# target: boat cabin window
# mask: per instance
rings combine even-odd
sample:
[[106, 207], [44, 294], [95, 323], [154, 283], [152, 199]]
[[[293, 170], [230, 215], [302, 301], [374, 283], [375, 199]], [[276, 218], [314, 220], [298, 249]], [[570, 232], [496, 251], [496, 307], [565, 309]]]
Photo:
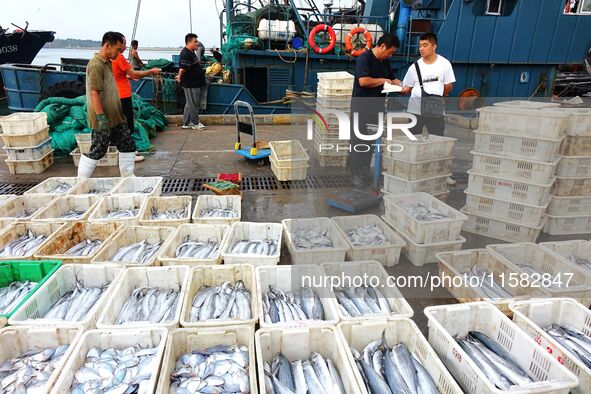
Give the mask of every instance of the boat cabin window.
[[587, 15], [591, 15], [591, 0], [565, 0], [564, 9], [564, 14], [573, 15], [581, 15], [579, 14]]
[[487, 6], [485, 14], [488, 15], [501, 15], [502, 5], [502, 1], [504, 0], [487, 0]]

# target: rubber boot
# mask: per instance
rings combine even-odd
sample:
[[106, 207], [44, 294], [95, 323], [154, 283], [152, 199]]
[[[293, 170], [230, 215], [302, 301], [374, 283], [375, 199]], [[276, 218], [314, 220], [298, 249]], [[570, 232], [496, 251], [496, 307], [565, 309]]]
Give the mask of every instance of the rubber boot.
[[92, 174], [98, 163], [98, 160], [95, 160], [90, 158], [83, 154], [80, 157], [80, 159], [78, 167], [78, 172], [77, 176], [80, 177], [87, 178], [91, 177]]
[[131, 177], [135, 176], [134, 172], [135, 164], [135, 152], [119, 152], [119, 165], [120, 173], [121, 177]]

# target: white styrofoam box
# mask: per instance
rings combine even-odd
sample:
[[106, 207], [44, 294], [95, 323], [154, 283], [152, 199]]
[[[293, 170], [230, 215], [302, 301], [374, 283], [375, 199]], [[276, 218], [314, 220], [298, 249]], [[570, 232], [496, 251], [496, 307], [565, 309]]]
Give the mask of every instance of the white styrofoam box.
[[463, 304], [426, 307], [424, 312], [428, 320], [429, 332], [428, 336], [429, 342], [444, 364], [466, 392], [473, 394], [500, 394], [506, 392], [495, 387], [485, 374], [459, 345], [455, 338], [463, 338], [471, 331], [479, 331], [491, 338], [513, 357], [519, 365], [537, 382], [520, 389], [516, 387], [510, 392], [518, 394], [566, 394], [579, 383], [575, 375], [557, 361], [492, 304], [485, 302], [475, 302]]
[[131, 194], [135, 195], [139, 194], [149, 196], [160, 196], [162, 191], [163, 181], [163, 177], [126, 177], [113, 189], [112, 194]]
[[[43, 209], [53, 202], [56, 196], [50, 195], [24, 195], [20, 196], [16, 196], [0, 205], [0, 217], [5, 218], [14, 218], [20, 220], [31, 220]], [[29, 212], [29, 216], [25, 214]]]
[[53, 154], [54, 150], [52, 148], [49, 152], [39, 159], [35, 160], [4, 160], [7, 166], [10, 174], [37, 174], [41, 173], [51, 166], [54, 160]]
[[[31, 220], [37, 221], [68, 222], [86, 220], [99, 201], [103, 197], [90, 195], [64, 195], [66, 196], [55, 197], [46, 207], [39, 210]], [[73, 219], [62, 218], [61, 216], [72, 210], [85, 212], [77, 218]], [[26, 196], [25, 199], [41, 198], [45, 198], [47, 202], [47, 197], [43, 196]]]
[[[151, 327], [158, 327], [170, 329], [178, 327], [179, 325], [182, 302], [187, 286], [187, 281], [189, 274], [189, 267], [183, 266], [171, 266], [167, 267], [135, 267], [125, 269], [119, 280], [108, 296], [104, 309], [98, 318], [96, 326], [100, 329], [119, 329], [132, 328], [136, 330], [140, 328]], [[154, 287], [165, 290], [174, 290], [179, 293], [178, 300], [174, 308], [175, 313], [173, 319], [160, 323], [152, 323], [148, 321], [142, 321], [126, 322], [122, 324], [116, 324], [118, 316], [122, 308], [130, 296], [133, 290], [145, 286]]]
[[[5, 146], [8, 147], [14, 147], [18, 148], [25, 147], [32, 147], [36, 146], [49, 138], [49, 127], [47, 127], [36, 133], [30, 134], [16, 135], [0, 134]], [[0, 131], [2, 130], [0, 126]]]
[[570, 196], [591, 196], [591, 177], [558, 177], [552, 189], [552, 194], [555, 196], [565, 197]]
[[[171, 265], [205, 265], [220, 264], [222, 259], [221, 254], [231, 227], [225, 225], [203, 224], [183, 224], [176, 229], [173, 234], [169, 236], [168, 240], [162, 247], [158, 255], [158, 263], [166, 266]], [[181, 258], [177, 258], [175, 253], [177, 248], [188, 239], [194, 241], [199, 241], [203, 242], [216, 241], [219, 247], [218, 251], [211, 259]]]
[[591, 215], [591, 196], [587, 197], [581, 196], [568, 196], [564, 197], [556, 196], [552, 196], [547, 212], [549, 215], [558, 216], [574, 216], [583, 215], [581, 216]]
[[185, 328], [175, 329], [170, 331], [167, 339], [162, 365], [160, 369], [160, 376], [157, 389], [154, 393], [161, 394], [167, 394], [171, 392], [170, 387], [171, 383], [170, 378], [171, 374], [175, 372], [178, 358], [183, 354], [203, 351], [208, 348], [216, 346], [246, 346], [248, 350], [249, 364], [247, 368], [249, 379], [249, 393], [253, 394], [257, 394], [257, 389], [255, 351], [255, 333], [253, 327], [245, 325], [228, 325], [217, 327], [200, 327], [199, 330]]
[[[392, 195], [384, 196], [385, 216], [407, 235], [416, 243], [431, 243], [457, 240], [460, 234], [463, 222], [468, 219], [465, 215], [431, 195], [426, 193], [412, 193], [414, 194]], [[410, 215], [407, 210], [420, 206], [429, 206], [447, 216], [447, 218], [427, 221], [421, 221]]]
[[105, 178], [86, 178], [84, 179], [70, 190], [69, 195], [83, 195], [87, 194], [100, 196], [105, 195], [111, 194], [112, 190], [120, 183], [122, 178], [118, 177], [109, 177]]
[[318, 83], [322, 86], [328, 88], [353, 88], [354, 80], [355, 76], [350, 73], [345, 71], [336, 71], [334, 72], [323, 72], [317, 73]]
[[386, 149], [383, 153], [384, 157], [389, 157], [393, 159], [415, 162], [423, 161], [426, 157], [432, 160], [448, 158], [451, 154], [454, 144], [457, 139], [453, 138], [434, 135], [430, 135], [426, 140], [422, 135], [414, 135], [418, 140], [412, 140], [405, 136], [396, 137], [389, 141], [383, 141], [387, 144], [400, 144], [404, 148], [399, 152], [391, 152]]
[[[253, 328], [259, 319], [258, 295], [256, 287], [256, 283], [255, 270], [253, 265], [234, 265], [200, 266], [192, 267], [190, 271], [186, 289], [182, 303], [180, 326], [187, 328], [197, 328], [247, 324]], [[234, 286], [238, 281], [242, 281], [246, 289], [250, 290], [250, 296], [251, 318], [246, 320], [232, 319], [216, 319], [200, 321], [190, 321], [190, 317], [193, 301], [197, 293], [201, 290], [203, 286], [212, 287], [221, 285], [225, 282], [229, 282]]]
[[447, 179], [452, 175], [450, 174], [414, 181], [409, 181], [399, 177], [385, 173], [383, 173], [384, 179], [384, 183], [383, 190], [387, 193], [398, 194], [417, 193], [422, 192], [432, 194], [440, 194], [447, 191]]
[[464, 208], [461, 211], [468, 216], [468, 220], [463, 223], [462, 230], [468, 232], [485, 236], [509, 242], [535, 242], [542, 230], [547, 220], [545, 216], [540, 217], [539, 223], [535, 225], [524, 224], [520, 221], [508, 219], [500, 219], [480, 213], [473, 213]]
[[[504, 299], [490, 298], [482, 291], [480, 286], [471, 286], [469, 282], [462, 282], [462, 286], [454, 286], [453, 281], [441, 280], [445, 288], [459, 301], [463, 303], [477, 301], [487, 301], [493, 304], [507, 315], [510, 311], [508, 305], [511, 300], [536, 297], [549, 297], [550, 294], [534, 286], [523, 286], [518, 283], [515, 287], [513, 281], [519, 278], [519, 269], [509, 262], [500, 258], [493, 253], [486, 249], [472, 249], [459, 251], [438, 253], [436, 257], [439, 261], [439, 273], [441, 277], [455, 278], [462, 277], [474, 267], [480, 267], [486, 269], [493, 277], [496, 283], [512, 296]], [[483, 279], [490, 283], [490, 277]]]
[[33, 260], [34, 254], [41, 249], [51, 241], [52, 236], [63, 228], [64, 224], [60, 223], [26, 222], [28, 221], [21, 222], [17, 221], [9, 225], [0, 232], [0, 250], [3, 250], [6, 245], [31, 231], [37, 236], [43, 235], [47, 238], [35, 248], [29, 251], [27, 255], [15, 257], [15, 256], [0, 257], [0, 260]]
[[580, 177], [587, 177], [591, 178], [591, 156], [562, 156], [557, 168], [556, 173], [559, 177], [567, 177], [571, 176]]
[[24, 195], [39, 194], [50, 194], [59, 195], [55, 193], [51, 193], [51, 191], [61, 184], [65, 184], [71, 187], [64, 192], [59, 194], [63, 195], [70, 193], [72, 189], [80, 183], [85, 178], [71, 177], [53, 177], [47, 179], [24, 193]]
[[51, 151], [51, 142], [52, 140], [50, 136], [49, 138], [45, 140], [39, 144], [33, 147], [10, 147], [4, 146], [3, 149], [7, 152], [8, 160], [14, 161], [21, 160], [33, 161], [41, 159], [43, 157]]
[[34, 134], [48, 127], [47, 120], [47, 113], [41, 112], [19, 112], [3, 117], [0, 121], [0, 126], [5, 135], [27, 135]]
[[519, 223], [536, 227], [539, 225], [550, 203], [551, 196], [548, 197], [545, 203], [539, 206], [530, 204], [520, 203], [482, 196], [465, 191], [466, 197], [466, 204], [464, 207], [465, 211], [475, 214], [482, 214], [486, 216]]
[[[112, 167], [117, 166], [119, 162], [118, 158], [119, 152], [115, 146], [109, 146], [105, 156], [98, 160], [96, 167]], [[73, 161], [74, 167], [78, 168], [80, 160], [82, 154], [79, 148], [76, 148], [74, 151], [70, 152], [70, 157], [71, 155]]]
[[[265, 265], [275, 265], [279, 262], [281, 251], [283, 227], [280, 223], [235, 222], [231, 226], [230, 231], [222, 248], [221, 254], [225, 264], [250, 264], [254, 266]], [[233, 254], [232, 250], [235, 244], [242, 240], [266, 240], [264, 239], [275, 240], [277, 247], [276, 253], [270, 256], [265, 256], [242, 254]]]
[[[85, 266], [72, 264], [61, 266], [10, 318], [9, 324], [17, 326], [53, 326], [74, 327], [79, 325], [86, 329], [94, 328], [98, 317], [106, 303], [107, 298], [122, 275], [125, 268], [111, 264]], [[69, 321], [43, 318], [56, 302], [69, 292], [76, 288], [77, 284], [86, 287], [100, 287], [107, 285], [100, 297], [81, 321]]]
[[[101, 199], [89, 216], [88, 221], [95, 223], [120, 223], [128, 225], [138, 225], [140, 216], [146, 203], [147, 195], [135, 194], [115, 194], [105, 196]], [[120, 210], [137, 210], [137, 215], [131, 217], [121, 218], [106, 218], [109, 212], [119, 211]]]
[[453, 158], [448, 158], [422, 161], [418, 162], [413, 162], [384, 157], [382, 163], [382, 167], [386, 173], [411, 181], [415, 181], [444, 175], [448, 174], [452, 172], [452, 164]]
[[493, 103], [493, 106], [502, 107], [516, 108], [531, 109], [547, 109], [560, 107], [561, 103], [555, 103], [535, 101], [523, 100], [508, 100], [510, 101], [505, 101]]
[[543, 232], [550, 235], [584, 234], [588, 234], [591, 233], [591, 215], [585, 216], [556, 216], [548, 215], [548, 219], [544, 227]]
[[[343, 236], [347, 241], [349, 248], [346, 253], [347, 260], [354, 261], [375, 260], [386, 266], [390, 267], [398, 264], [401, 251], [405, 243], [399, 235], [387, 225], [376, 215], [355, 215], [351, 216], [341, 216], [331, 218]], [[347, 232], [358, 227], [366, 226], [367, 225], [375, 225], [380, 228], [387, 240], [387, 243], [383, 245], [354, 245], [351, 239], [349, 239]]]
[[309, 166], [308, 164], [299, 165], [299, 166], [280, 167], [277, 163], [273, 157], [271, 157], [270, 160], [272, 172], [279, 181], [283, 182], [287, 181], [304, 180], [306, 179]]
[[[159, 251], [166, 243], [169, 238], [174, 233], [175, 229], [170, 227], [142, 226], [131, 226], [124, 227], [107, 243], [100, 250], [91, 261], [91, 263], [111, 263], [124, 266], [152, 266], [156, 264]], [[132, 262], [118, 262], [112, 261], [112, 258], [120, 248], [136, 243], [141, 242], [145, 240], [151, 244], [161, 244], [159, 250], [154, 254], [150, 260], [143, 264]]]
[[588, 108], [562, 108], [552, 109], [552, 111], [560, 112], [561, 113], [565, 113], [569, 115], [567, 119], [565, 127], [567, 135], [574, 136], [591, 136], [591, 109], [587, 107]]
[[474, 151], [482, 153], [487, 153], [505, 156], [520, 157], [542, 162], [548, 162], [553, 160], [559, 153], [560, 146], [564, 136], [558, 139], [547, 139], [529, 136], [518, 136], [508, 135], [492, 131], [478, 129], [474, 131], [475, 141]]
[[560, 160], [560, 156], [555, 157], [551, 162], [539, 162], [528, 159], [515, 158], [489, 154], [479, 153], [471, 150], [473, 157], [473, 165], [472, 170], [476, 172], [486, 174], [490, 176], [496, 176], [529, 182], [540, 183], [544, 184], [553, 178], [556, 169]]
[[[350, 262], [323, 263], [320, 267], [325, 271], [327, 278], [345, 278], [344, 281], [351, 279], [352, 283], [356, 283], [357, 279], [362, 279], [366, 277], [370, 278], [366, 284], [376, 287], [382, 294], [388, 303], [392, 311], [391, 315], [379, 314], [373, 314], [356, 317], [352, 317], [343, 313], [336, 297], [336, 296], [331, 288], [331, 296], [335, 303], [340, 321], [359, 321], [377, 319], [383, 319], [391, 317], [399, 317], [412, 318], [414, 311], [402, 294], [394, 284], [389, 281], [390, 277], [382, 265], [376, 261], [356, 261]], [[331, 279], [328, 283], [332, 283]], [[374, 286], [373, 282], [376, 282]]]
[[591, 368], [587, 367], [577, 356], [573, 354], [547, 333], [543, 330], [553, 324], [565, 325], [576, 329], [587, 335], [591, 334], [591, 311], [573, 299], [565, 298], [555, 298], [511, 302], [509, 306], [513, 314], [513, 322], [559, 362], [564, 365], [579, 378], [579, 385], [570, 391], [576, 394], [586, 394], [591, 392]]
[[151, 393], [155, 392], [159, 376], [159, 372], [168, 334], [168, 330], [159, 328], [138, 327], [132, 330], [128, 329], [119, 329], [115, 330], [103, 329], [90, 330], [84, 333], [75, 347], [72, 354], [68, 359], [51, 394], [60, 394], [69, 392], [74, 380], [75, 373], [85, 364], [87, 357], [89, 351], [94, 348], [105, 350], [110, 348], [121, 349], [129, 347], [138, 346], [141, 348], [157, 348], [151, 370], [153, 371], [148, 383], [145, 387], [146, 391]]
[[[573, 257], [585, 260], [591, 261], [591, 242], [584, 240], [571, 240], [569, 241], [545, 242], [538, 244], [542, 247], [574, 264], [577, 264], [571, 261], [571, 257]], [[581, 267], [585, 268], [590, 275], [591, 273], [591, 269], [587, 269], [585, 266], [581, 265]]]
[[541, 205], [546, 202], [551, 189], [554, 183], [554, 178], [548, 182], [541, 184], [530, 182], [520, 181], [508, 178], [504, 178], [483, 174], [468, 170], [469, 180], [467, 192], [478, 195], [533, 205]]
[[521, 264], [527, 264], [533, 266], [535, 270], [545, 276], [528, 275], [528, 281], [532, 283], [536, 282], [547, 292], [553, 297], [571, 297], [576, 299], [587, 306], [591, 305], [591, 277], [586, 270], [579, 266], [568, 261], [545, 248], [533, 243], [524, 242], [522, 243], [487, 245], [487, 249], [491, 251], [499, 257], [504, 260], [514, 264], [524, 273], [528, 272], [518, 266]]
[[[36, 260], [61, 260], [63, 264], [88, 264], [108, 243], [121, 230], [122, 225], [118, 223], [93, 223], [85, 221], [80, 221], [66, 224], [57, 231], [36, 251], [35, 256]], [[86, 256], [80, 256], [66, 255], [65, 252], [76, 245], [89, 239], [102, 241], [100, 245], [96, 248], [94, 252]]]
[[[285, 242], [291, 256], [292, 264], [315, 264], [323, 262], [332, 261], [336, 262], [345, 260], [346, 253], [349, 248], [348, 242], [330, 219], [326, 217], [314, 217], [316, 218], [294, 219], [282, 219], [282, 223], [285, 234]], [[309, 230], [320, 232], [326, 232], [325, 236], [332, 241], [333, 247], [320, 247], [309, 249], [298, 248], [295, 244], [295, 237], [298, 232]]]
[[341, 336], [349, 362], [359, 385], [361, 394], [370, 394], [365, 387], [363, 378], [359, 372], [351, 348], [361, 353], [368, 344], [385, 336], [386, 342], [390, 347], [399, 344], [404, 344], [415, 355], [417, 359], [430, 375], [435, 383], [439, 394], [463, 394], [463, 392], [430, 345], [415, 323], [410, 318], [397, 318], [389, 320], [378, 320], [352, 321], [342, 322], [337, 325], [337, 330]]
[[[279, 327], [323, 325], [336, 325], [339, 320], [338, 309], [334, 297], [328, 284], [324, 285], [326, 276], [324, 269], [319, 265], [279, 265], [277, 266], [260, 266], [256, 267], [255, 272], [257, 295], [257, 303], [259, 310], [259, 324], [261, 328], [270, 327]], [[303, 286], [311, 287], [322, 303], [324, 311], [324, 320], [299, 320], [288, 322], [284, 322], [272, 323], [265, 320], [265, 315], [262, 300], [262, 294], [269, 291], [269, 286], [275, 287], [285, 292], [299, 292]]]
[[493, 131], [509, 135], [518, 135], [551, 139], [556, 139], [565, 135], [565, 130], [569, 115], [546, 110], [498, 107], [488, 107], [478, 108], [479, 118], [479, 129]]
[[283, 141], [272, 141], [269, 143], [271, 151], [271, 157], [274, 158], [278, 167], [298, 167], [302, 164], [307, 164], [309, 157], [299, 140], [287, 140]]
[[[177, 227], [183, 224], [188, 224], [191, 219], [191, 214], [192, 196], [169, 196], [167, 197], [148, 197], [142, 212], [140, 213], [139, 224], [147, 226]], [[184, 208], [185, 212], [182, 218], [176, 219], [152, 219], [152, 212], [155, 210], [162, 213], [167, 210], [179, 210]]]
[[[194, 223], [213, 224], [226, 224], [230, 225], [235, 222], [240, 221], [241, 217], [241, 197], [236, 195], [199, 195], [192, 215], [192, 220]], [[237, 214], [237, 218], [210, 218], [202, 217], [201, 214], [202, 210], [207, 209], [213, 209], [216, 208], [223, 209], [232, 208]]]
[[66, 362], [72, 354], [75, 347], [83, 333], [82, 327], [8, 327], [0, 331], [0, 360], [8, 360], [22, 355], [30, 351], [41, 351], [48, 348], [53, 348], [63, 345], [69, 345], [59, 362], [55, 364], [45, 385], [41, 388], [35, 387], [42, 392], [49, 392], [57, 380]]

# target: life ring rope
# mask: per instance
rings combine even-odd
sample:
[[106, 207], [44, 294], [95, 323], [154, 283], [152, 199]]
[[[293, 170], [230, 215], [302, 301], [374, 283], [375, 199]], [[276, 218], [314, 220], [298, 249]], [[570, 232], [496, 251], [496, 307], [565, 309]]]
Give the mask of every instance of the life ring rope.
[[[346, 36], [345, 41], [345, 47], [348, 52], [350, 52], [351, 56], [356, 57], [360, 55], [366, 49], [371, 49], [372, 45], [372, 37], [370, 32], [364, 27], [358, 26], [349, 31]], [[352, 38], [357, 34], [364, 34], [366, 39], [366, 43], [365, 47], [358, 49], [353, 50]]]

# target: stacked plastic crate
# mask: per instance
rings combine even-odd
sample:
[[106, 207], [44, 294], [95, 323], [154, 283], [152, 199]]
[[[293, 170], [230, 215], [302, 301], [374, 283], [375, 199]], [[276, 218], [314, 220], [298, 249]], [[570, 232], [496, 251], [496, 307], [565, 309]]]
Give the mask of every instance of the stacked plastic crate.
[[[79, 133], [75, 135], [78, 147], [69, 154], [72, 156], [73, 162], [75, 167], [78, 167], [81, 155], [90, 153], [90, 151], [92, 144], [92, 133]], [[106, 154], [103, 158], [98, 161], [97, 166], [118, 166], [118, 151], [116, 146], [109, 146], [108, 150]]]
[[584, 234], [591, 233], [591, 108], [563, 108], [554, 110], [569, 114], [566, 124], [566, 136], [561, 145], [560, 153], [563, 155], [557, 169], [558, 178], [552, 191], [552, 198], [547, 211], [548, 219], [543, 232], [553, 235], [566, 234]]
[[348, 115], [350, 110], [350, 104], [354, 81], [354, 76], [347, 72], [330, 72], [318, 73], [317, 100], [316, 109], [322, 116], [326, 122], [316, 122], [314, 128], [314, 143], [319, 164], [323, 167], [346, 167], [349, 150], [350, 141], [343, 141], [339, 140], [339, 130], [338, 119], [334, 114], [330, 114], [329, 111], [336, 110], [344, 112]]
[[479, 129], [475, 131], [475, 149], [471, 152], [473, 156], [473, 166], [469, 172], [469, 183], [466, 191], [466, 205], [462, 210], [469, 218], [464, 224], [462, 230], [510, 242], [535, 242], [546, 222], [545, 212], [550, 202], [550, 192], [556, 178], [554, 174], [560, 159], [559, 150], [561, 142], [564, 138], [567, 115], [561, 112], [552, 110], [552, 104], [524, 102], [518, 101], [479, 109]]

